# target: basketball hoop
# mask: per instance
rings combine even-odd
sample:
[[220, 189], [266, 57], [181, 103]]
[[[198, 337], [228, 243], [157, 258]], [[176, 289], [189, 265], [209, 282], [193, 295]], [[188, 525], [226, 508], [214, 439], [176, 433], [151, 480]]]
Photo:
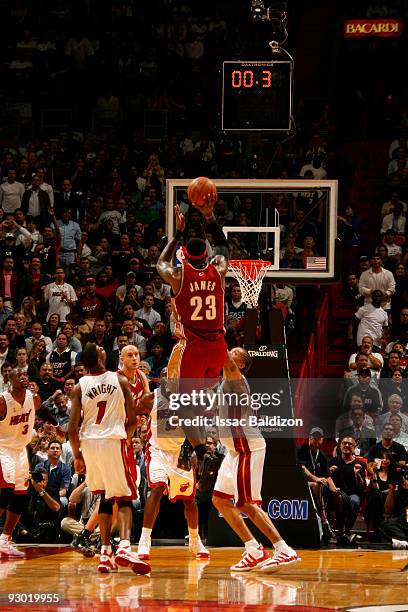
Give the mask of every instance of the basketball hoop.
[[229, 260], [228, 265], [229, 270], [233, 273], [239, 284], [242, 295], [242, 300], [249, 306], [256, 309], [258, 305], [258, 300], [263, 280], [267, 271], [273, 267], [272, 263], [268, 261], [258, 260]]

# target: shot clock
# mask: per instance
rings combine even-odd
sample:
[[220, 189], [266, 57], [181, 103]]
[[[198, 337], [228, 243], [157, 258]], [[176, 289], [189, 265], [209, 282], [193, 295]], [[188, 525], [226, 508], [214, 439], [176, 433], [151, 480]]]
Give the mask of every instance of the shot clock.
[[223, 61], [222, 114], [222, 129], [226, 131], [287, 131], [291, 130], [293, 61]]

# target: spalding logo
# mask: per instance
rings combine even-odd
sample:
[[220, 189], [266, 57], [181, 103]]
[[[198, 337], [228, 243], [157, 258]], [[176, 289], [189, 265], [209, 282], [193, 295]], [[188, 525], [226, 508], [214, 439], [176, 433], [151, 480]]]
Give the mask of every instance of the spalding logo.
[[190, 483], [185, 483], [181, 485], [180, 486], [180, 492], [185, 492], [189, 489], [190, 485]]
[[275, 358], [279, 356], [277, 350], [272, 350], [268, 351], [266, 346], [261, 346], [256, 350], [248, 350], [248, 354], [252, 357], [275, 357]]

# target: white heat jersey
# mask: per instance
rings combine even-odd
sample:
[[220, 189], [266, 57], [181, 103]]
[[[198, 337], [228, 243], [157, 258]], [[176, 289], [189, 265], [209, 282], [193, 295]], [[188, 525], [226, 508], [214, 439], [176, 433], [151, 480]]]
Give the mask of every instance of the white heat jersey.
[[[238, 380], [231, 380], [223, 379], [217, 391], [219, 395], [220, 400], [218, 404], [218, 425], [220, 441], [227, 449], [237, 452], [247, 452], [256, 450], [260, 450], [266, 447], [265, 439], [257, 426], [251, 425], [250, 418], [256, 419], [256, 414], [253, 410], [250, 403], [250, 388], [246, 378], [243, 376]], [[241, 396], [242, 400], [237, 402], [238, 397]]]
[[172, 418], [177, 422], [178, 417], [176, 411], [169, 409], [169, 402], [162, 394], [160, 388], [154, 389], [154, 398], [153, 407], [151, 411], [148, 426], [148, 431], [146, 439], [149, 445], [159, 450], [174, 452], [178, 452], [185, 439], [185, 434], [181, 426], [175, 425], [171, 425], [170, 419]]
[[79, 382], [82, 394], [82, 399], [83, 419], [79, 434], [80, 439], [100, 439], [104, 438], [115, 439], [123, 439], [127, 437], [125, 426], [126, 416], [124, 397], [119, 381], [117, 373], [109, 371], [107, 371], [97, 376], [89, 375], [80, 378]]
[[5, 392], [1, 394], [6, 403], [7, 411], [5, 418], [0, 423], [0, 447], [17, 449], [21, 449], [31, 442], [34, 427], [35, 415], [35, 410], [33, 398], [31, 391], [26, 388], [25, 399], [23, 405], [17, 402], [12, 396], [10, 392]]

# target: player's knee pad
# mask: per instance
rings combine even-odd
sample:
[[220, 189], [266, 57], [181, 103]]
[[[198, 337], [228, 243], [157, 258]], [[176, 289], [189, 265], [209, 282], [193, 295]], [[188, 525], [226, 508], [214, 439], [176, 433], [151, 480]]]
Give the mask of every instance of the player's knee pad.
[[118, 503], [117, 504], [119, 509], [126, 507], [132, 508], [132, 502], [129, 500], [120, 500], [116, 502]]
[[17, 515], [21, 515], [25, 509], [28, 497], [27, 493], [20, 495], [18, 495], [14, 493], [11, 499], [8, 507], [9, 511]]
[[105, 514], [112, 515], [113, 511], [113, 500], [106, 500], [103, 494], [102, 494], [99, 507], [99, 514]]
[[0, 509], [4, 510], [8, 508], [12, 499], [14, 495], [14, 492], [12, 488], [4, 488], [0, 490]]

